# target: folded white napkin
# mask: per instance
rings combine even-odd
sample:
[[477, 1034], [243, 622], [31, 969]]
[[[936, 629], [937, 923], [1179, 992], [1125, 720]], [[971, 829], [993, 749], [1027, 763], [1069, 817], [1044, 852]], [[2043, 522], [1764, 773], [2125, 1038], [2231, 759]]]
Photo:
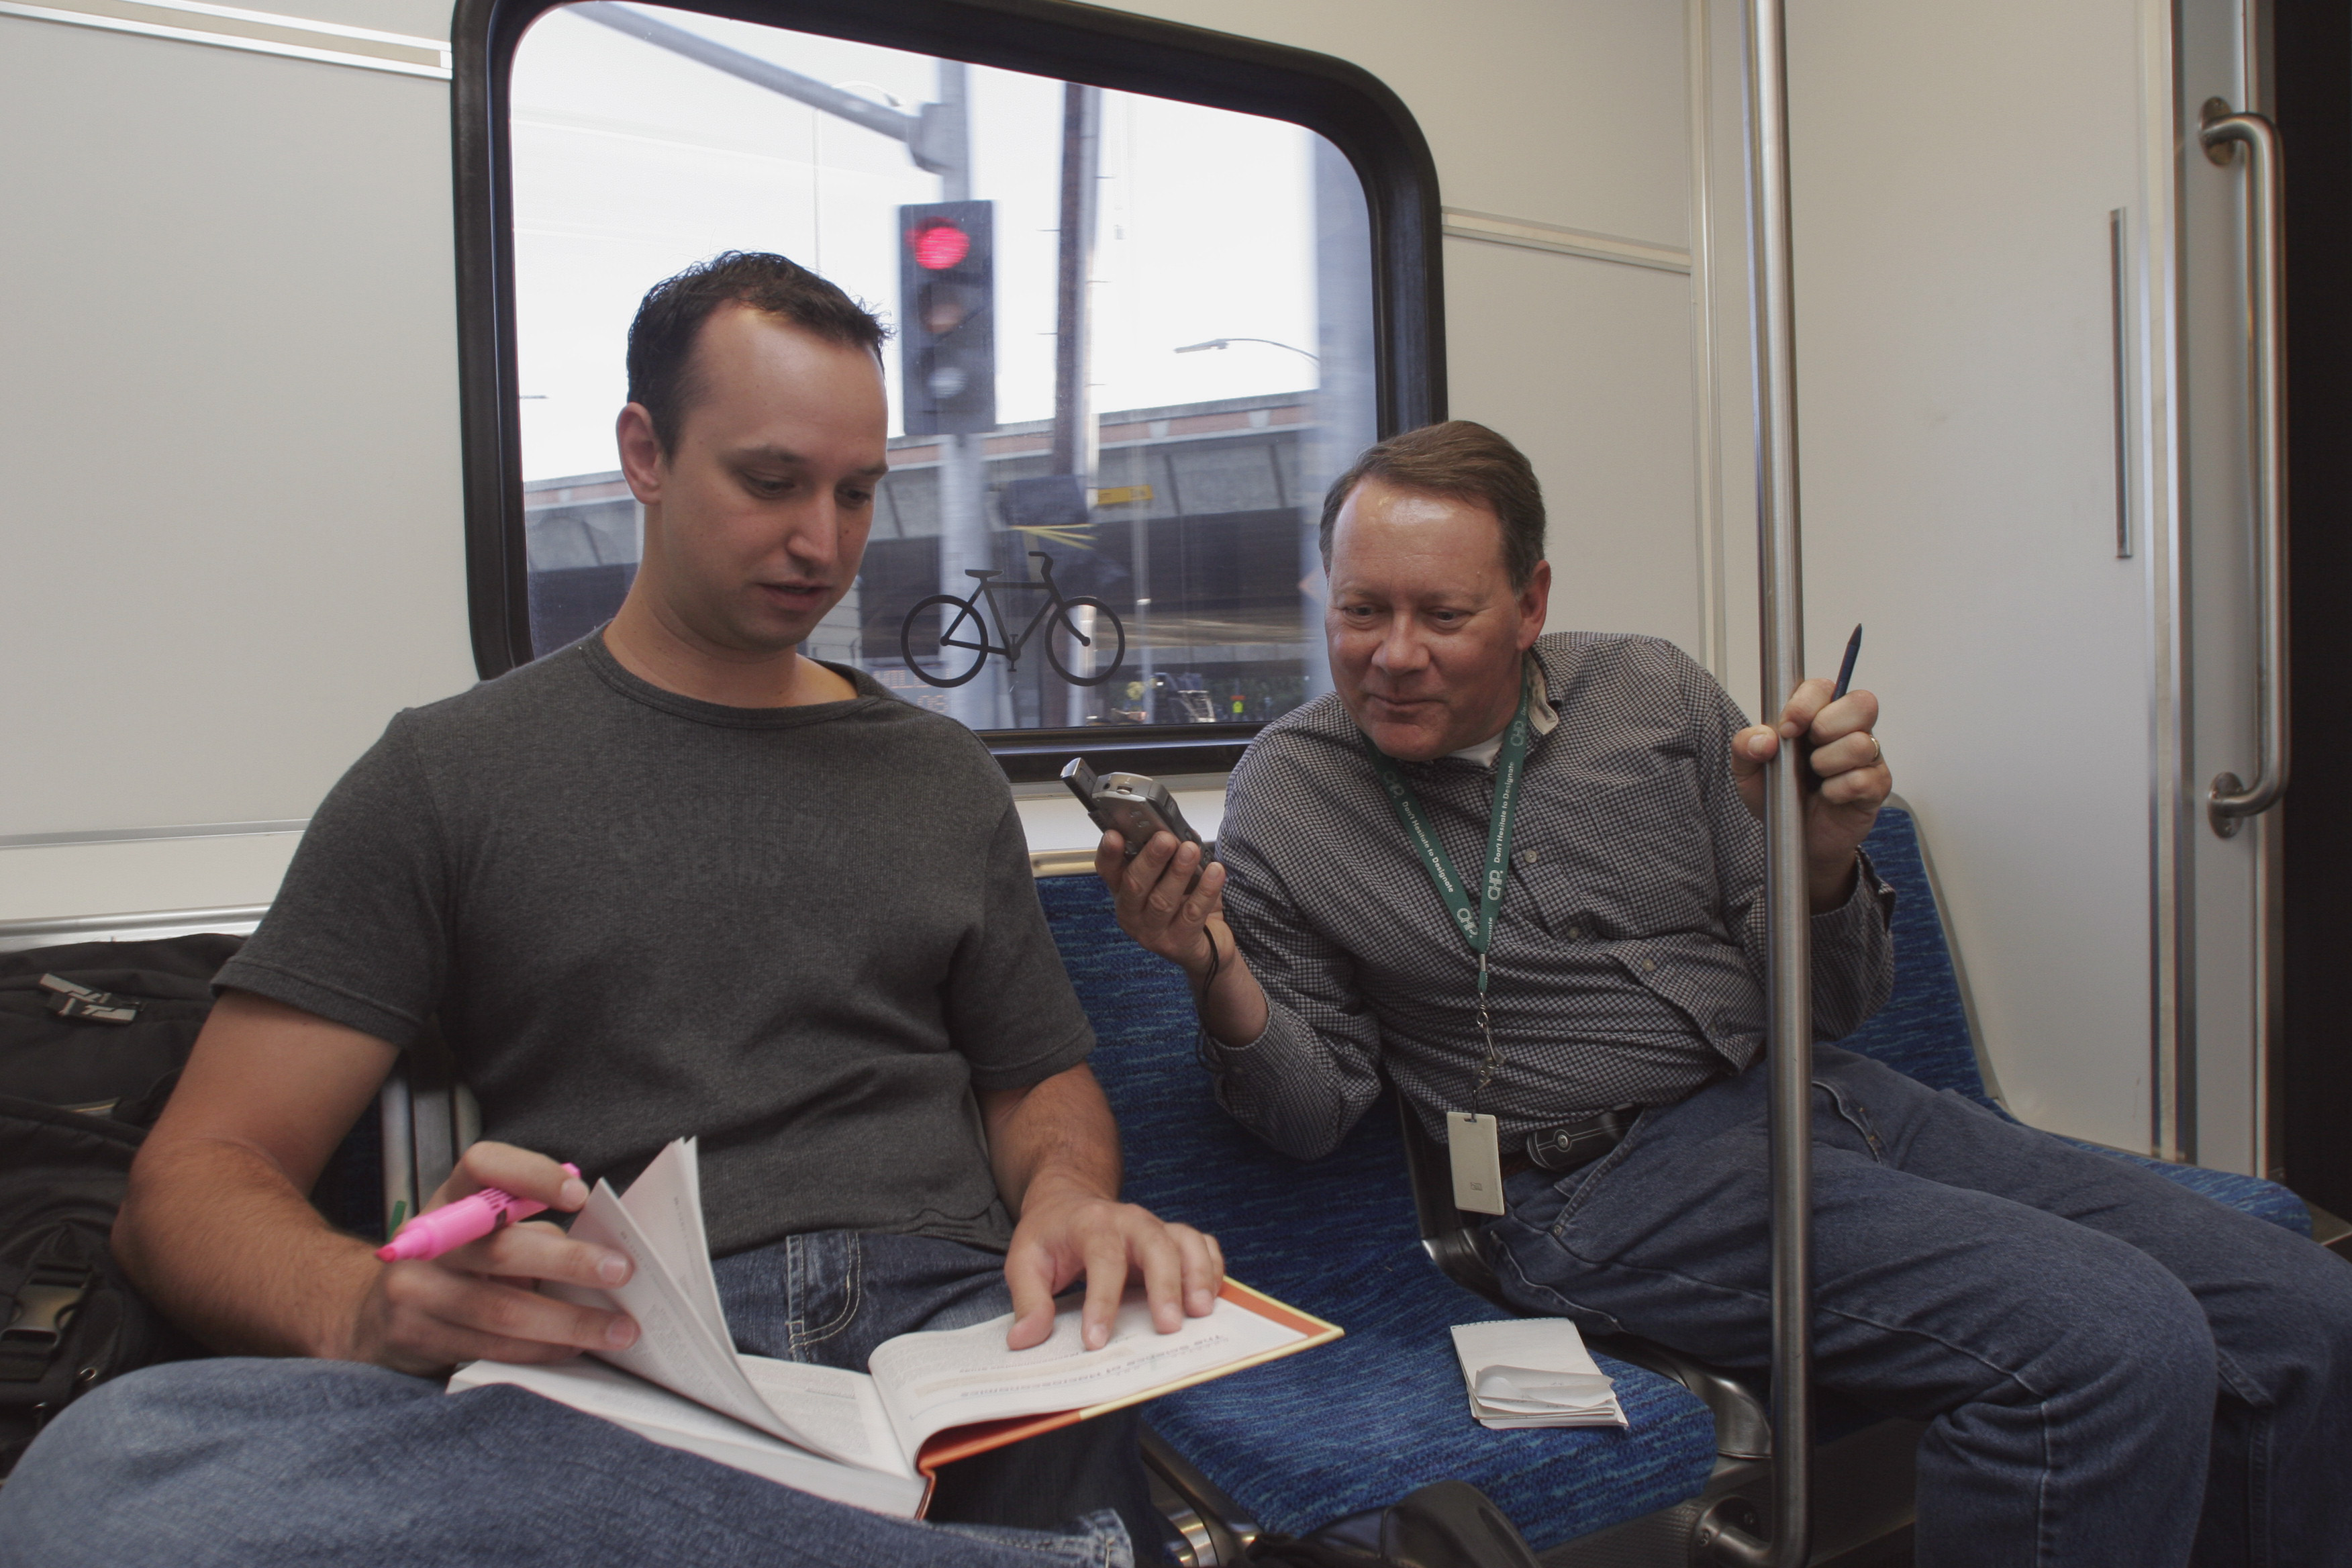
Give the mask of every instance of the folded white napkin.
[[1451, 1331], [1462, 1367], [1473, 1417], [1491, 1429], [1607, 1425], [1625, 1426], [1628, 1423], [1613, 1391], [1613, 1381], [1599, 1371], [1573, 1323], [1562, 1319], [1541, 1318], [1454, 1326]]

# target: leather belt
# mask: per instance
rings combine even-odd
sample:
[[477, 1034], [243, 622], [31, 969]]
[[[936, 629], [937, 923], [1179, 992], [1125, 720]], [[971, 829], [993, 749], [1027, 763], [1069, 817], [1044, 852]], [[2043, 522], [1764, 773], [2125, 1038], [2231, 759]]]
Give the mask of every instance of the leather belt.
[[1639, 1113], [1639, 1108], [1621, 1108], [1585, 1118], [1536, 1129], [1525, 1139], [1525, 1152], [1508, 1156], [1501, 1162], [1501, 1174], [1507, 1179], [1535, 1168], [1560, 1174], [1579, 1168], [1607, 1153], [1623, 1140]]

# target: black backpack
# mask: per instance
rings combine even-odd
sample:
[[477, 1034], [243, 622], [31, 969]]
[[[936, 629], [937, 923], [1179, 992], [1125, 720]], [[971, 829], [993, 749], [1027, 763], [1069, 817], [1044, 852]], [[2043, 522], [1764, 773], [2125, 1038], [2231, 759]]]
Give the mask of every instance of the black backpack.
[[144, 942], [81, 943], [0, 955], [0, 1476], [5, 1476], [47, 1420], [90, 1386], [137, 1367], [203, 1352], [133, 1291], [111, 1256], [109, 1237], [136, 1152], [171, 1090], [211, 1006], [210, 978], [242, 942], [235, 936], [206, 934]]

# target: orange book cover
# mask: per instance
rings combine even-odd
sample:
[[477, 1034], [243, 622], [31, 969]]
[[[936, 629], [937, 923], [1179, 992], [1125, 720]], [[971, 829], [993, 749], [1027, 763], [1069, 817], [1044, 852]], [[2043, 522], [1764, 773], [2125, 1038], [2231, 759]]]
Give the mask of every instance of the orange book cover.
[[915, 1461], [918, 1471], [934, 1484], [940, 1467], [1051, 1431], [1314, 1348], [1342, 1337], [1342, 1329], [1276, 1300], [1229, 1278], [1219, 1293], [1225, 1301], [1301, 1333], [1298, 1340], [1113, 1401], [1094, 1406], [970, 1425], [940, 1431], [924, 1441]]

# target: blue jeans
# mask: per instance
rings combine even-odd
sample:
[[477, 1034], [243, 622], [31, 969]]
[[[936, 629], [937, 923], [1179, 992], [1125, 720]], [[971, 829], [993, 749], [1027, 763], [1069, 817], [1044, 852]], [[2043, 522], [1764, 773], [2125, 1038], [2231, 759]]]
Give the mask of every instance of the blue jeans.
[[[969, 1564], [973, 1568], [1127, 1568], [1134, 1561], [1122, 1515], [1144, 1509], [1148, 1552], [1158, 1550], [1130, 1420], [1098, 1419], [947, 1468], [929, 1515], [937, 1523], [910, 1523], [834, 1503], [636, 1436], [625, 1429], [507, 1385], [444, 1395], [439, 1384], [353, 1363], [227, 1358], [155, 1366], [93, 1390], [41, 1434], [0, 1494], [0, 1568], [254, 1568], [299, 1563], [499, 1564], [501, 1568], [638, 1568], [648, 1563], [735, 1565]], [[743, 1350], [861, 1370], [875, 1343], [910, 1329], [962, 1327], [1010, 1310], [996, 1255], [928, 1237], [823, 1232], [718, 1261], [721, 1299]]]
[[[2283, 1568], [2352, 1563], [2352, 1268], [2324, 1249], [2123, 1161], [2071, 1146], [1853, 1054], [1821, 1047], [1813, 1068], [1815, 1342], [1821, 1384], [1872, 1410], [1927, 1422], [1918, 1457], [1917, 1565], [2252, 1564]], [[1732, 1367], [1769, 1364], [1765, 1073], [1760, 1067], [1643, 1116], [1615, 1151], [1563, 1178], [1526, 1172], [1507, 1184], [1510, 1210], [1486, 1230], [1507, 1294], [1527, 1309], [1566, 1315], [1591, 1333], [1632, 1332]]]

